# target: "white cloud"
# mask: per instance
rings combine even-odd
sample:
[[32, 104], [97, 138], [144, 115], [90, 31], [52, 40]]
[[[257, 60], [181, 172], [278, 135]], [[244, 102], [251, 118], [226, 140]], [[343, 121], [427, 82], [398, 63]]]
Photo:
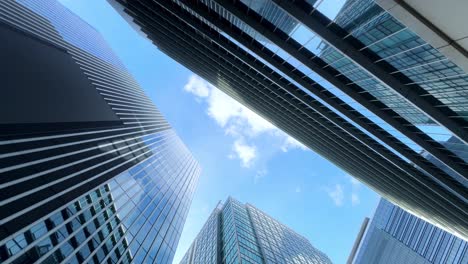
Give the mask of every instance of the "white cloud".
[[356, 193], [351, 193], [351, 202], [353, 206], [355, 206], [359, 204], [360, 204], [360, 199], [358, 194]]
[[211, 86], [211, 94], [207, 100], [208, 104], [208, 115], [214, 119], [221, 127], [226, 128], [227, 132], [236, 134], [241, 132], [246, 133], [250, 136], [255, 136], [261, 133], [269, 132], [273, 132], [277, 130], [272, 124], [246, 107], [236, 101], [221, 91]]
[[332, 199], [336, 206], [342, 206], [344, 201], [344, 189], [343, 185], [339, 184], [337, 184], [332, 188], [326, 188], [326, 191], [329, 197]]
[[289, 136], [286, 136], [286, 138], [281, 148], [281, 149], [283, 152], [287, 152], [290, 148], [291, 149], [297, 148], [306, 151], [309, 149], [307, 147], [297, 140]]
[[241, 140], [237, 140], [234, 142], [233, 149], [236, 154], [241, 161], [241, 165], [244, 167], [249, 168], [252, 164], [252, 162], [256, 156], [256, 150], [255, 146], [250, 146], [246, 144]]
[[196, 75], [192, 75], [184, 87], [184, 91], [191, 93], [198, 99], [207, 103], [207, 113], [219, 126], [223, 128], [226, 134], [234, 137], [233, 148], [233, 153], [229, 154], [228, 158], [232, 159], [236, 158], [240, 160], [242, 166], [247, 168], [251, 167], [259, 153], [258, 149], [253, 141], [261, 135], [268, 134], [273, 136], [279, 143], [281, 150], [285, 152], [295, 148], [306, 150], [308, 149], [299, 142], [278, 129], [268, 121], [208, 83]]
[[[348, 202], [348, 197], [350, 198], [350, 202], [352, 206], [356, 206], [360, 204], [361, 200], [360, 199], [359, 191], [362, 185], [358, 180], [349, 175], [344, 175], [346, 180], [344, 184], [342, 180], [336, 184], [332, 187], [323, 187], [328, 196], [332, 199], [336, 206], [341, 206]], [[346, 191], [345, 190], [345, 185], [348, 186], [350, 191]], [[348, 187], [346, 189], [348, 190]]]
[[357, 187], [360, 186], [361, 183], [355, 178], [351, 176], [348, 177], [350, 177], [350, 181], [352, 185], [353, 186]]
[[197, 96], [198, 97], [208, 97], [210, 93], [210, 89], [208, 85], [208, 84], [201, 79], [194, 75], [191, 75], [188, 82], [184, 87], [184, 91], [191, 93]]

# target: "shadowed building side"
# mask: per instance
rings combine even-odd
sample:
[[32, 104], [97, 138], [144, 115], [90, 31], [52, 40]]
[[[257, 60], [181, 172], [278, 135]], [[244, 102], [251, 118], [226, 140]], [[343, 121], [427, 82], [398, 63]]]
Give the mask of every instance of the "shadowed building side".
[[171, 263], [190, 205], [200, 172], [198, 164], [161, 114], [96, 30], [60, 4], [52, 0], [0, 0], [0, 35], [2, 40], [0, 44], [2, 82], [2, 95], [0, 99], [0, 263], [34, 263]]

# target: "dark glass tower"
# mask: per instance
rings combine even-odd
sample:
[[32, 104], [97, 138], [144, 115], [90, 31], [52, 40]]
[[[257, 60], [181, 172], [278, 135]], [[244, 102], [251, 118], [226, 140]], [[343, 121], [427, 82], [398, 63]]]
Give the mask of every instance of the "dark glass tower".
[[406, 212], [400, 208], [382, 198], [371, 221], [367, 227], [363, 237], [356, 242], [359, 246], [355, 255], [351, 256], [350, 263], [359, 264], [374, 263], [372, 264], [416, 263], [424, 264], [435, 263], [460, 264], [468, 262], [468, 245], [467, 241], [460, 239], [441, 229]]
[[223, 204], [218, 204], [197, 236], [180, 263], [185, 264], [192, 264], [196, 263], [213, 264], [222, 263], [229, 264], [233, 263], [272, 264], [288, 264], [292, 263], [303, 264], [321, 264], [332, 263], [327, 256], [312, 246], [308, 240], [255, 207], [249, 204], [243, 204], [231, 197]]
[[0, 0], [0, 70], [2, 78], [0, 107], [0, 263], [171, 263], [201, 170], [188, 150], [96, 30], [54, 0]]
[[[250, 8], [256, 12], [262, 15], [269, 20], [275, 21], [280, 29], [284, 32], [288, 34], [292, 33], [298, 25], [298, 21], [294, 19], [286, 14], [277, 6], [269, 0], [257, 0], [253, 1], [247, 0], [240, 0], [245, 4], [251, 4]], [[257, 33], [253, 29], [243, 24], [240, 24], [240, 29], [250, 35]], [[265, 42], [269, 42], [268, 39], [263, 37], [264, 36], [259, 35], [259, 40]], [[317, 0], [306, 0], [310, 5], [314, 5]]]
[[[337, 18], [329, 18], [321, 12], [320, 4], [328, 1], [319, 1], [313, 6], [307, 1], [270, 0], [266, 6], [271, 6], [274, 14], [257, 8], [257, 4], [265, 1], [208, 0], [109, 0], [126, 19], [152, 41], [161, 50], [221, 90], [268, 120], [279, 128], [375, 190], [384, 197], [404, 209], [429, 221], [461, 237], [468, 238], [468, 191], [464, 183], [468, 180], [468, 165], [460, 156], [438, 141], [431, 130], [421, 126], [429, 124], [460, 140], [461, 146], [466, 146], [468, 140], [467, 93], [468, 75], [371, 0], [348, 0]], [[284, 26], [280, 17], [295, 20], [295, 28], [291, 31]], [[316, 46], [323, 41], [328, 45], [323, 52]], [[445, 165], [449, 172], [442, 170], [435, 160]], [[451, 177], [452, 172], [459, 176]]]

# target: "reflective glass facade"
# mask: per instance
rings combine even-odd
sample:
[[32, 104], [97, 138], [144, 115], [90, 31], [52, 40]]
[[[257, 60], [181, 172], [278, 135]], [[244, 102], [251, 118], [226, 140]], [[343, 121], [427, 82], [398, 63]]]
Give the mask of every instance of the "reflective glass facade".
[[[459, 67], [449, 60], [440, 52], [430, 45], [371, 0], [347, 0], [335, 19], [336, 23], [394, 67], [401, 73], [410, 78], [412, 83], [416, 83], [449, 107], [463, 118], [468, 119], [468, 75]], [[408, 120], [415, 124], [429, 124], [434, 123], [425, 114], [412, 106], [407, 102], [374, 79], [366, 72], [330, 46], [324, 45], [320, 57], [343, 74], [366, 90]]]
[[308, 240], [255, 207], [249, 204], [243, 204], [231, 197], [223, 204], [219, 204], [214, 210], [198, 235], [183, 258], [180, 264], [209, 263], [256, 263], [260, 264], [267, 263], [287, 264], [294, 263], [332, 263], [327, 256], [312, 246]]
[[[468, 242], [449, 233], [407, 212], [395, 205], [384, 199], [381, 199], [373, 218], [367, 228], [363, 237], [358, 241], [359, 245], [357, 252], [352, 263], [358, 264], [363, 263], [389, 264], [394, 263], [422, 263], [426, 264], [433, 263], [464, 263], [468, 262]], [[455, 137], [452, 137], [442, 144], [468, 162], [468, 147]], [[466, 187], [468, 187], [468, 183], [457, 174], [453, 173], [443, 164], [427, 153], [422, 153], [431, 161]]]
[[[461, 158], [463, 161], [468, 162], [468, 146], [455, 137], [450, 137], [448, 140], [442, 143], [445, 147]], [[462, 185], [468, 189], [468, 181], [458, 174], [450, 170], [447, 166], [431, 155], [426, 152], [428, 151], [423, 151], [422, 155], [426, 156], [427, 159], [432, 162], [441, 169], [445, 171], [446, 173], [452, 177]]]
[[221, 255], [219, 250], [220, 244], [220, 236], [221, 238], [220, 229], [220, 221], [219, 217], [223, 206], [220, 203], [213, 211], [199, 233], [186, 253], [180, 263], [216, 264], [220, 263], [221, 259], [220, 258]]
[[[240, 0], [244, 3], [250, 6], [251, 9], [260, 14], [269, 20], [274, 21], [277, 26], [283, 31], [289, 34], [294, 31], [298, 24], [297, 20], [293, 19], [281, 11], [282, 10], [269, 0], [258, 0], [254, 1], [246, 0]], [[251, 35], [256, 34], [254, 30], [244, 24], [239, 23], [238, 26], [246, 33]], [[307, 0], [308, 3], [312, 5], [315, 4], [316, 0]], [[268, 42], [268, 40], [259, 35], [259, 39], [265, 42]]]
[[353, 262], [356, 264], [373, 263], [377, 264], [410, 263], [426, 264], [433, 263], [461, 264], [468, 262], [468, 245], [467, 241], [458, 238], [444, 231], [439, 228], [408, 213], [384, 199], [382, 199], [377, 208], [373, 218], [368, 226], [364, 235], [360, 242], [358, 250]]
[[10, 109], [7, 115], [0, 116], [0, 263], [171, 263], [188, 211], [200, 172], [198, 164], [170, 126], [96, 30], [60, 4], [51, 0], [8, 0], [0, 2], [0, 33], [2, 40], [0, 52], [5, 60], [0, 61], [0, 67], [5, 73], [1, 112]]

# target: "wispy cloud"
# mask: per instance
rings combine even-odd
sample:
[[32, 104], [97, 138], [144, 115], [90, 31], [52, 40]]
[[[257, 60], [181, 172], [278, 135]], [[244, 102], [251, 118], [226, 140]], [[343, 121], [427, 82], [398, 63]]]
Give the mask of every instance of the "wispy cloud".
[[193, 94], [198, 101], [207, 103], [207, 113], [219, 126], [223, 128], [226, 134], [232, 136], [234, 139], [232, 148], [233, 152], [227, 157], [239, 159], [242, 167], [249, 168], [253, 165], [260, 152], [254, 141], [260, 136], [267, 134], [273, 136], [276, 141], [280, 142], [280, 149], [285, 152], [294, 149], [299, 149], [308, 150], [305, 146], [278, 129], [269, 122], [249, 109], [214, 87], [196, 75], [191, 75], [183, 90]]
[[236, 154], [241, 161], [241, 165], [244, 167], [249, 168], [252, 164], [253, 161], [256, 156], [256, 150], [255, 146], [251, 146], [244, 143], [242, 140], [239, 139], [234, 142], [233, 149]]
[[207, 98], [210, 94], [210, 87], [202, 80], [194, 75], [191, 75], [188, 82], [184, 87], [184, 91], [191, 93], [198, 97], [203, 98]]
[[353, 206], [355, 206], [359, 204], [360, 204], [360, 199], [358, 194], [356, 193], [351, 193], [351, 202]]
[[261, 169], [263, 170], [258, 170], [255, 175], [254, 178], [254, 184], [256, 184], [263, 178], [267, 175], [268, 171], [265, 169]]
[[281, 149], [283, 152], [287, 152], [290, 149], [298, 148], [304, 150], [308, 150], [308, 148], [304, 145], [295, 139], [289, 136], [287, 136], [281, 148]]
[[355, 186], [360, 186], [361, 183], [355, 178], [349, 175], [348, 176], [352, 185]]
[[302, 192], [302, 188], [299, 186], [297, 186], [295, 190], [296, 193], [301, 193]]
[[361, 188], [361, 184], [358, 180], [353, 177], [348, 175], [351, 185], [351, 204], [354, 206], [356, 206], [360, 204], [359, 189]]
[[361, 200], [360, 201], [359, 191], [361, 188], [361, 183], [350, 175], [345, 175], [344, 178], [346, 181], [341, 180], [340, 183], [335, 184], [331, 187], [323, 187], [323, 189], [331, 199], [332, 199], [336, 206], [341, 206], [348, 202], [348, 196], [350, 200], [351, 206], [356, 206], [360, 204]]
[[342, 206], [344, 202], [344, 186], [340, 184], [335, 184], [334, 187], [330, 188], [326, 188], [326, 191], [328, 195], [333, 201], [336, 206]]

